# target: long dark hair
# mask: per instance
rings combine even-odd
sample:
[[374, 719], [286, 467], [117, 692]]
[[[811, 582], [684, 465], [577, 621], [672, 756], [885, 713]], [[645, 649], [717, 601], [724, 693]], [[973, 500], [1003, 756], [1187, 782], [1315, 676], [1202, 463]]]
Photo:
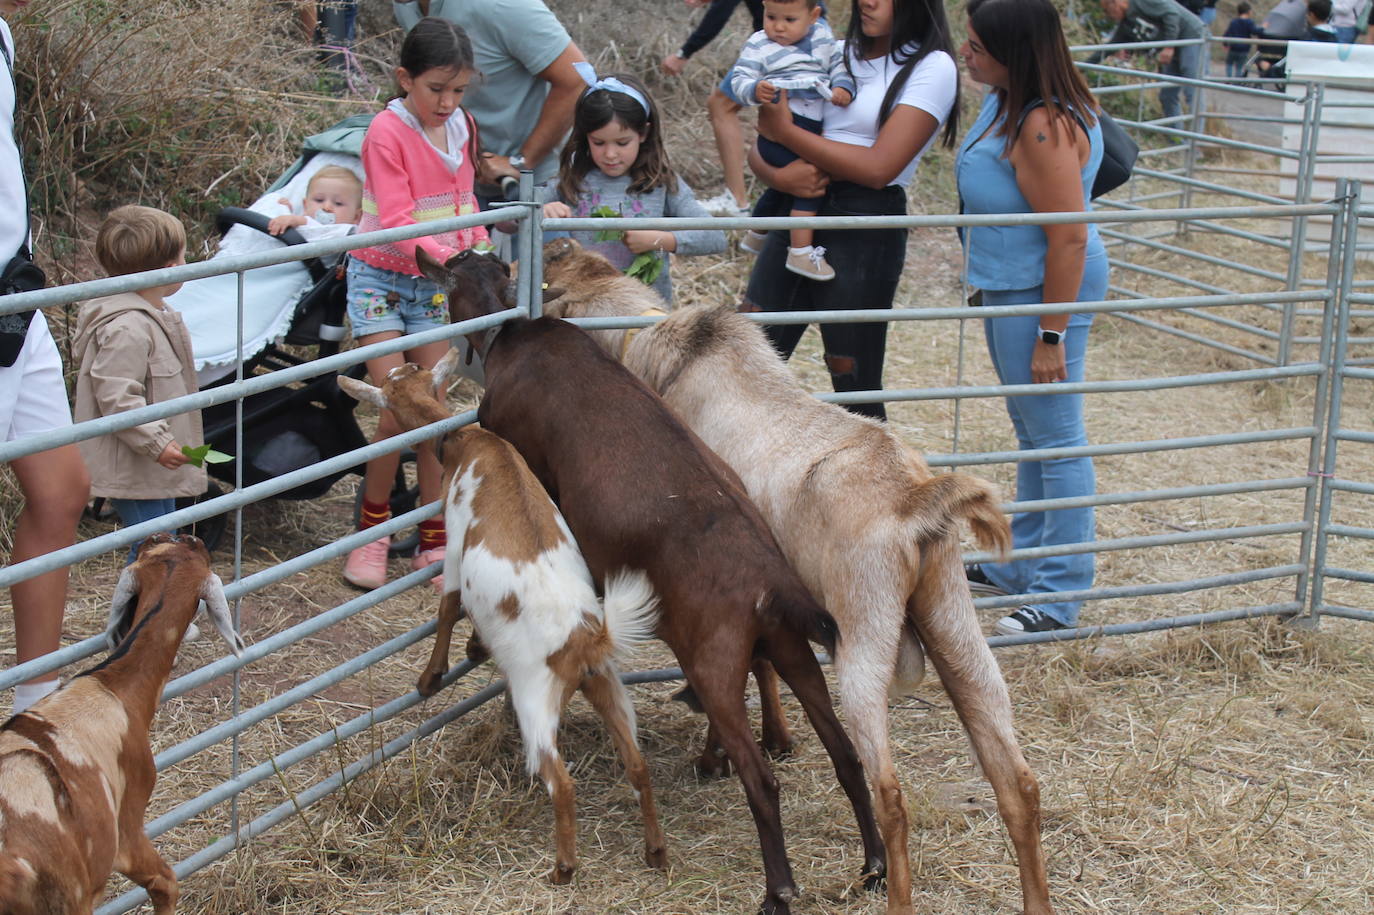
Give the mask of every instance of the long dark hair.
[[988, 54], [1008, 70], [1008, 89], [996, 89], [1004, 116], [996, 135], [1005, 136], [1007, 154], [1015, 141], [1021, 113], [1029, 103], [1038, 98], [1043, 100], [1053, 128], [1061, 121], [1071, 130], [1074, 112], [1089, 125], [1095, 123], [1099, 106], [1072, 60], [1062, 29], [1059, 13], [1049, 0], [969, 0], [967, 9], [971, 26]]
[[[941, 50], [954, 59], [954, 47], [947, 18], [942, 0], [892, 0], [893, 12], [892, 30], [890, 34], [888, 57], [901, 68], [887, 91], [880, 107], [878, 123], [880, 129], [885, 124], [915, 66], [929, 54]], [[862, 34], [859, 0], [851, 0], [851, 14], [846, 36], [845, 68], [853, 79], [851, 59], [871, 57], [875, 40]], [[954, 103], [944, 126], [942, 142], [946, 147], [954, 147], [957, 138], [960, 106], [957, 80]]]
[[447, 19], [438, 17], [427, 17], [420, 20], [407, 34], [400, 49], [399, 66], [415, 79], [430, 69], [475, 70], [475, 59], [470, 39], [464, 29]]
[[590, 150], [588, 135], [615, 120], [642, 137], [637, 157], [627, 173], [631, 176], [630, 193], [643, 194], [661, 185], [669, 194], [677, 192], [677, 183], [661, 136], [659, 109], [644, 84], [631, 74], [610, 74], [640, 94], [650, 108], [647, 112], [637, 99], [626, 93], [607, 89], [589, 89], [577, 100], [571, 133], [561, 153], [558, 191], [563, 200], [574, 201], [582, 191], [584, 178], [595, 166]]

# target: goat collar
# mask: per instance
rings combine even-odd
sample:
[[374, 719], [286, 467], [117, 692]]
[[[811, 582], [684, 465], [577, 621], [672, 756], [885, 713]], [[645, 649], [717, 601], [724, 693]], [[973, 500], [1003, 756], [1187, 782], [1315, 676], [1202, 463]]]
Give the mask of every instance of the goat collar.
[[[623, 336], [619, 359], [623, 363], [630, 344], [634, 336], [645, 328], [634, 327], [632, 328], [627, 328]], [[668, 314], [660, 308], [652, 307], [641, 312], [639, 316], [653, 316], [664, 317]]]
[[470, 346], [466, 361], [469, 365], [475, 352], [481, 364], [485, 367], [486, 359], [496, 337], [504, 326], [498, 324], [480, 333], [476, 346]]

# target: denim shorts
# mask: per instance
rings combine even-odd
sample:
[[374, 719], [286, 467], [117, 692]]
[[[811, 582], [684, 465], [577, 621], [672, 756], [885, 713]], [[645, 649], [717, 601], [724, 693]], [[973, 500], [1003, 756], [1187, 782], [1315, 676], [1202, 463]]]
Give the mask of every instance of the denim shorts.
[[438, 286], [423, 276], [413, 276], [373, 266], [353, 257], [347, 267], [347, 312], [355, 338], [386, 331], [396, 331], [407, 334], [432, 329], [448, 323], [447, 300]]

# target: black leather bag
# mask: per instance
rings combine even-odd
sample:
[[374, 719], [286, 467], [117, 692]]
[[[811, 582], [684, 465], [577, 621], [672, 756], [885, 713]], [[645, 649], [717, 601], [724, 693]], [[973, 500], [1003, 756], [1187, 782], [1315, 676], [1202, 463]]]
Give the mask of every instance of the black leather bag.
[[1102, 110], [1098, 114], [1103, 140], [1103, 158], [1092, 187], [1092, 197], [1097, 198], [1121, 186], [1130, 179], [1139, 151], [1138, 145], [1106, 111]]
[[[46, 284], [46, 275], [26, 255], [20, 254], [11, 258], [0, 273], [0, 296], [43, 289]], [[34, 311], [28, 310], [22, 312], [0, 315], [0, 368], [14, 365], [23, 346]]]

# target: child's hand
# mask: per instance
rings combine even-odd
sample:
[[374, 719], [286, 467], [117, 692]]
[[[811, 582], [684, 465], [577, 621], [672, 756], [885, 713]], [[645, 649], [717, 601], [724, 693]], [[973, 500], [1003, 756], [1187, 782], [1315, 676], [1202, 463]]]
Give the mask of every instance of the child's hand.
[[270, 220], [268, 226], [268, 230], [271, 235], [276, 236], [280, 235], [289, 228], [293, 228], [305, 225], [307, 218], [303, 215], [289, 214], [275, 217]]
[[755, 99], [761, 103], [772, 103], [776, 101], [778, 96], [778, 90], [771, 82], [764, 80], [756, 84], [755, 93]]
[[569, 218], [573, 215], [571, 209], [567, 204], [560, 201], [553, 201], [543, 205], [543, 213], [545, 217], [552, 218]]
[[629, 230], [624, 233], [624, 243], [629, 250], [636, 255], [651, 251], [670, 251], [676, 249], [675, 236], [670, 232], [654, 230]]
[[832, 92], [831, 103], [837, 106], [844, 107], [849, 105], [853, 99], [852, 93], [848, 90], [843, 88], [835, 88]]
[[188, 463], [188, 459], [177, 442], [173, 440], [167, 444], [157, 458], [157, 463], [167, 469], [176, 469]]

